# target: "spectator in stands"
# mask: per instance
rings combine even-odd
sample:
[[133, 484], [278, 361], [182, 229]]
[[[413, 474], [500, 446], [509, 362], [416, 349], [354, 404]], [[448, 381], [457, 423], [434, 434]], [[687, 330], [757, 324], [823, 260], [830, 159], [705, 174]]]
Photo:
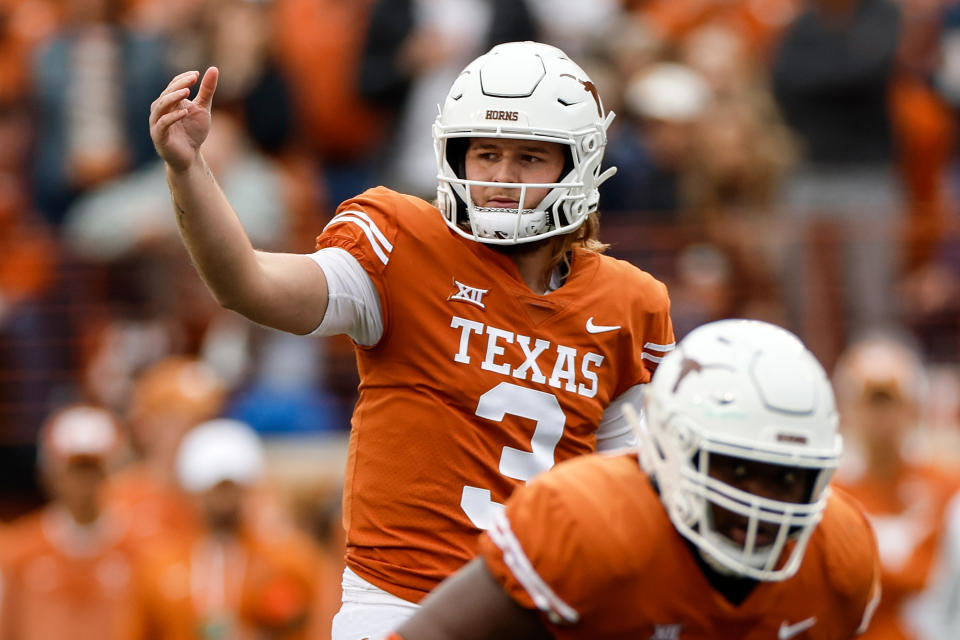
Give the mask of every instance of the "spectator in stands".
[[621, 123], [609, 145], [609, 162], [620, 167], [619, 174], [612, 177], [604, 188], [603, 205], [605, 212], [615, 215], [626, 212], [638, 214], [633, 219], [644, 222], [670, 223], [680, 221], [689, 209], [686, 190], [696, 123], [707, 110], [712, 98], [710, 89], [702, 76], [686, 66], [677, 63], [657, 62], [640, 71], [628, 81], [623, 100], [631, 124]]
[[175, 457], [181, 440], [194, 426], [218, 415], [226, 402], [227, 390], [223, 380], [200, 360], [186, 356], [171, 356], [155, 363], [139, 375], [129, 395], [127, 419], [134, 458], [111, 479], [106, 496], [109, 503], [131, 515], [133, 537], [147, 545], [164, 538], [188, 534], [196, 525], [194, 514], [176, 480], [175, 471]]
[[247, 135], [261, 153], [277, 154], [284, 152], [292, 142], [297, 123], [294, 117], [291, 86], [277, 57], [279, 33], [276, 28], [275, 9], [272, 3], [246, 0], [207, 0], [202, 15], [202, 29], [205, 36], [203, 58], [200, 63], [217, 66], [221, 73], [220, 107], [234, 111]]
[[264, 538], [250, 524], [246, 503], [264, 471], [264, 453], [259, 438], [250, 427], [236, 420], [216, 419], [197, 426], [183, 440], [177, 453], [176, 474], [180, 486], [192, 496], [203, 527], [185, 540], [155, 546], [144, 560], [137, 582], [137, 603], [127, 638], [161, 638], [170, 639], [269, 637], [279, 639], [304, 638], [311, 605], [316, 561], [307, 547]]
[[0, 101], [6, 102], [21, 99], [26, 95], [30, 82], [30, 66], [29, 59], [34, 45], [45, 38], [56, 28], [58, 19], [57, 9], [55, 0], [0, 0]]
[[955, 215], [937, 242], [929, 259], [907, 272], [901, 280], [897, 292], [904, 321], [917, 337], [927, 360], [953, 366], [960, 358], [960, 222]]
[[109, 474], [121, 449], [121, 434], [114, 417], [102, 409], [87, 405], [72, 405], [53, 414], [43, 428], [39, 443], [39, 470], [51, 502], [40, 511], [28, 515], [16, 522], [5, 536], [7, 562], [3, 568], [3, 596], [0, 614], [0, 637], [4, 640], [48, 640], [52, 638], [68, 638], [80, 640], [114, 640], [120, 638], [125, 616], [132, 605], [131, 590], [135, 561], [134, 548], [127, 534], [127, 514], [104, 510], [102, 495]]
[[[789, 126], [800, 139], [801, 159], [785, 189], [786, 214], [794, 225], [794, 241], [783, 255], [782, 270], [791, 323], [796, 330], [817, 340], [810, 347], [827, 362], [832, 362], [845, 337], [892, 318], [893, 306], [890, 291], [900, 255], [893, 230], [902, 213], [902, 195], [894, 165], [895, 154], [889, 97], [900, 33], [900, 12], [893, 0], [809, 0], [781, 36], [772, 61], [773, 92]], [[826, 230], [822, 245], [832, 236], [843, 241], [839, 274], [823, 273], [822, 260], [812, 256], [808, 234], [818, 227]], [[837, 310], [822, 304], [835, 290], [829, 279], [837, 277], [843, 299]], [[828, 288], [826, 293], [812, 293], [816, 285]]]
[[400, 191], [423, 197], [432, 197], [436, 187], [436, 163], [432, 141], [423, 132], [429, 130], [449, 88], [468, 62], [497, 43], [537, 39], [537, 27], [525, 0], [375, 0], [372, 6], [360, 71], [361, 95], [392, 114], [394, 134], [383, 157], [385, 164], [380, 184], [391, 184]]
[[906, 604], [923, 589], [933, 571], [935, 551], [941, 543], [946, 505], [960, 488], [960, 475], [927, 460], [933, 452], [925, 451], [923, 416], [926, 403], [926, 368], [913, 347], [892, 333], [872, 333], [858, 340], [848, 347], [838, 362], [834, 377], [842, 428], [850, 445], [835, 482], [860, 501], [875, 531], [882, 571], [882, 597], [872, 625], [862, 638], [871, 640], [912, 639], [905, 613]]
[[144, 35], [126, 28], [121, 21], [122, 7], [120, 0], [66, 0], [63, 4], [63, 22], [52, 37], [44, 41], [36, 53], [31, 71], [32, 94], [37, 116], [37, 136], [34, 158], [34, 196], [37, 207], [52, 224], [59, 224], [68, 206], [79, 193], [154, 159], [149, 133], [142, 127], [142, 113], [148, 112], [153, 97], [165, 84], [164, 43], [161, 37]]
[[68, 347], [62, 339], [67, 333], [65, 316], [46, 313], [43, 304], [54, 298], [61, 255], [53, 232], [30, 206], [28, 182], [24, 166], [27, 161], [32, 128], [28, 106], [23, 100], [5, 100], [0, 97], [0, 432], [20, 445], [32, 444], [48, 409], [47, 403], [62, 379], [56, 379], [52, 372], [62, 370], [68, 361]]
[[[89, 346], [83, 362], [88, 390], [103, 403], [120, 409], [135, 375], [146, 366], [173, 353], [206, 354], [231, 388], [257, 367], [251, 345], [258, 337], [251, 326], [219, 308], [202, 285], [179, 241], [175, 224], [169, 215], [169, 198], [162, 161], [157, 162], [87, 192], [70, 207], [60, 231], [67, 246], [95, 275], [90, 290], [102, 297], [102, 304], [89, 308], [84, 320]], [[211, 128], [209, 165], [227, 193], [236, 200], [238, 211], [258, 248], [285, 249], [294, 205], [288, 200], [287, 175], [281, 163], [254, 148], [235, 114], [228, 112]]]
[[[318, 211], [323, 221], [331, 216], [336, 203], [375, 184], [373, 165], [381, 159], [385, 137], [385, 115], [361, 97], [358, 77], [371, 2], [343, 2], [339, 0], [277, 0], [273, 3], [277, 36], [275, 42], [277, 59], [286, 76], [298, 79], [290, 87], [295, 115], [298, 121], [296, 144], [315, 164], [312, 177], [321, 187], [320, 206], [313, 206], [298, 237], [307, 237], [306, 228], [315, 228]], [[189, 64], [177, 68], [192, 68]]]

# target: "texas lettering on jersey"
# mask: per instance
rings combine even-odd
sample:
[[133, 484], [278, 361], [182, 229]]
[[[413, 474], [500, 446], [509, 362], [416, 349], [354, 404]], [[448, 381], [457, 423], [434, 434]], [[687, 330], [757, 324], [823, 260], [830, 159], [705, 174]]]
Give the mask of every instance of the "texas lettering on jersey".
[[476, 535], [492, 522], [513, 490], [558, 462], [595, 450], [597, 426], [610, 402], [635, 385], [649, 381], [652, 370], [674, 343], [665, 286], [632, 264], [576, 248], [565, 284], [547, 295], [536, 295], [523, 283], [511, 259], [494, 248], [460, 237], [447, 227], [438, 210], [424, 201], [379, 187], [343, 204], [317, 241], [317, 248], [336, 247], [350, 252], [368, 272], [378, 290], [385, 329], [377, 345], [355, 347], [360, 378], [359, 398], [353, 417], [344, 491], [344, 518], [347, 529], [347, 563], [361, 578], [414, 603], [476, 553]]
[[[529, 380], [537, 384], [547, 384], [551, 387], [590, 398], [596, 397], [598, 386], [598, 371], [605, 357], [601, 354], [589, 351], [581, 356], [576, 348], [559, 344], [553, 344], [548, 340], [535, 338], [454, 316], [451, 320], [451, 328], [460, 330], [459, 349], [452, 359], [457, 363], [469, 365], [473, 362], [469, 352], [470, 340], [476, 333], [477, 339], [485, 342], [484, 357], [479, 363], [480, 369], [497, 373], [520, 380]], [[523, 359], [511, 359], [510, 354], [506, 354], [506, 345], [516, 344]], [[543, 371], [549, 371], [549, 377], [545, 376]]]

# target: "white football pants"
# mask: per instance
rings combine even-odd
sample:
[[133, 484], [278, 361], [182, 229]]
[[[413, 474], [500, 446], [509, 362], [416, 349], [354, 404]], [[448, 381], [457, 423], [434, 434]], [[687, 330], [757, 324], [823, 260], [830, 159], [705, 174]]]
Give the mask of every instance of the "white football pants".
[[395, 596], [364, 580], [350, 569], [345, 567], [342, 580], [342, 606], [333, 619], [331, 634], [331, 640], [378, 640], [397, 628], [417, 611], [418, 605]]

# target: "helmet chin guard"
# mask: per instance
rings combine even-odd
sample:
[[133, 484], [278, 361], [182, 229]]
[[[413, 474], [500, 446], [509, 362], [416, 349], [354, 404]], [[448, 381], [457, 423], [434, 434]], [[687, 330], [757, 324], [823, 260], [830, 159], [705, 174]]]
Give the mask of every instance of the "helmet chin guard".
[[[839, 462], [842, 448], [832, 387], [820, 363], [792, 333], [762, 321], [724, 320], [703, 325], [693, 331], [662, 361], [644, 395], [645, 424], [632, 418], [641, 438], [640, 462], [658, 484], [661, 500], [677, 531], [694, 544], [709, 564], [724, 573], [765, 581], [784, 580], [797, 573], [810, 537], [821, 519], [829, 496], [828, 483]], [[713, 476], [710, 469], [716, 456], [805, 471], [811, 481], [808, 495], [800, 502], [791, 502], [751, 493]], [[720, 509], [743, 523], [743, 538], [735, 540], [718, 527], [714, 517]]]
[[[438, 175], [437, 205], [448, 225], [460, 235], [481, 242], [493, 244], [520, 244], [570, 232], [580, 227], [589, 214], [596, 211], [599, 199], [598, 186], [616, 172], [612, 167], [602, 172], [600, 167], [606, 143], [606, 131], [614, 116], [612, 112], [605, 114], [597, 90], [584, 71], [556, 47], [533, 42], [515, 42], [497, 46], [468, 65], [454, 83], [433, 126]], [[463, 171], [463, 145], [450, 142], [470, 138], [501, 138], [559, 143], [568, 157], [565, 172], [555, 183], [505, 183], [468, 180]], [[516, 208], [477, 207], [470, 195], [471, 186], [493, 186], [521, 190], [520, 205]], [[549, 188], [547, 195], [534, 208], [524, 207], [528, 188]]]

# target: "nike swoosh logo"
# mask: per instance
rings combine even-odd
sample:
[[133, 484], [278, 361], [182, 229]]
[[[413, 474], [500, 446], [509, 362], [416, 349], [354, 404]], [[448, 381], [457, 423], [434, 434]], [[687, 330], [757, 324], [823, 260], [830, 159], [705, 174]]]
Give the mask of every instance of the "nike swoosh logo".
[[782, 622], [778, 630], [778, 640], [788, 640], [814, 626], [817, 621], [817, 617], [811, 617], [793, 624], [787, 624], [786, 622]]
[[618, 330], [622, 327], [620, 326], [595, 325], [593, 321], [593, 317], [589, 317], [586, 323], [586, 328], [587, 332], [593, 334], [606, 332]]

